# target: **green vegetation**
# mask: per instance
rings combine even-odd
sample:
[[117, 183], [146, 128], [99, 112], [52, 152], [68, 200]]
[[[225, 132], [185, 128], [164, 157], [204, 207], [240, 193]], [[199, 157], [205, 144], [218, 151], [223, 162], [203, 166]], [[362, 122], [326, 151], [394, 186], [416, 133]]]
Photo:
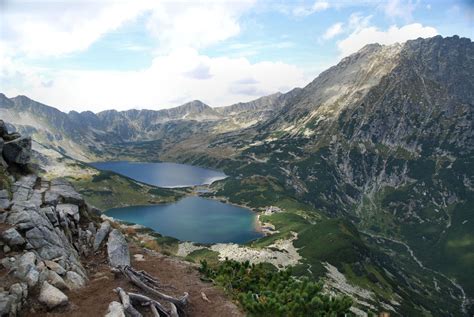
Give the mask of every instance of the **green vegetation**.
[[226, 260], [215, 268], [211, 268], [206, 261], [202, 261], [199, 271], [207, 278], [221, 286], [237, 299], [250, 316], [343, 316], [348, 313], [352, 303], [351, 299], [347, 297], [331, 297], [322, 293], [323, 284], [310, 281], [308, 278], [296, 278], [292, 276], [290, 271], [277, 271], [261, 264], [254, 265], [247, 262], [242, 263], [234, 261]]
[[196, 250], [192, 252], [186, 256], [185, 260], [195, 263], [199, 263], [203, 261], [206, 261], [209, 265], [213, 266], [217, 266], [219, 263], [219, 253], [205, 248], [197, 250]]
[[105, 210], [112, 208], [133, 205], [138, 205], [164, 203], [172, 202], [182, 197], [184, 193], [178, 190], [160, 188], [137, 182], [131, 179], [112, 172], [105, 171], [101, 171], [97, 174], [86, 177], [76, 178], [70, 177], [69, 179], [77, 190], [82, 194], [88, 203], [100, 209]]
[[10, 189], [11, 185], [11, 181], [8, 176], [6, 169], [0, 163], [0, 190], [3, 189]]

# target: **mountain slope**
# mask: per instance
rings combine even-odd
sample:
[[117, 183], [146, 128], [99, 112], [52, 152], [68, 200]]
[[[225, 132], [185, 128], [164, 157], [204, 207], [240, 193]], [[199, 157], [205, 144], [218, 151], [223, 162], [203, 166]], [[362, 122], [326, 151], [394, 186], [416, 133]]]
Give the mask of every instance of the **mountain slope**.
[[[283, 94], [270, 95], [249, 103], [243, 103], [224, 108], [210, 108], [196, 101], [182, 109], [155, 112], [131, 110], [124, 112], [108, 111], [96, 115], [89, 112], [62, 114], [46, 108], [39, 112], [29, 101], [3, 98], [0, 104], [0, 115], [8, 114], [13, 119], [24, 123], [25, 130], [44, 129], [43, 141], [62, 148], [71, 156], [77, 155], [67, 144], [71, 139], [90, 160], [96, 157], [103, 159], [170, 160], [223, 168], [231, 177], [224, 182], [221, 194], [240, 203], [265, 207], [287, 197], [310, 205], [327, 216], [344, 218], [353, 224], [360, 234], [359, 240], [373, 251], [359, 253], [355, 262], [347, 263], [336, 257], [323, 258], [326, 262], [363, 284], [359, 273], [374, 270], [380, 275], [385, 265], [389, 273], [382, 280], [400, 281], [400, 289], [393, 286], [397, 293], [413, 312], [428, 311], [434, 315], [446, 315], [445, 308], [457, 306], [462, 300], [464, 312], [472, 308], [470, 301], [474, 298], [474, 185], [473, 163], [474, 45], [471, 40], [457, 37], [443, 38], [439, 36], [389, 46], [369, 45], [324, 72], [306, 87]], [[319, 236], [316, 229], [304, 229], [305, 242]], [[322, 256], [302, 250], [315, 261], [306, 264], [321, 266]], [[54, 126], [43, 112], [49, 112], [57, 119], [58, 130], [48, 128]], [[447, 289], [453, 290], [450, 298], [443, 292]], [[437, 304], [444, 297], [446, 307]], [[361, 269], [365, 256], [368, 264]]]
[[[352, 219], [359, 229], [369, 234], [395, 240], [411, 248], [421, 264], [438, 270], [456, 279], [465, 289], [469, 297], [474, 297], [474, 235], [472, 151], [474, 147], [473, 117], [474, 65], [474, 45], [469, 39], [435, 37], [430, 39], [418, 39], [386, 50], [376, 46], [369, 46], [322, 74], [303, 90], [291, 105], [283, 108], [279, 116], [258, 126], [259, 135], [249, 142], [239, 159], [247, 162], [249, 157], [265, 163], [268, 171], [296, 196], [331, 215]], [[381, 51], [395, 52], [387, 57], [391, 65], [380, 72], [370, 67], [358, 67], [364, 65], [376, 65], [379, 60], [383, 60]], [[355, 87], [346, 91], [336, 80], [337, 76], [343, 76], [342, 83], [347, 79]], [[261, 168], [245, 166], [245, 170], [256, 172]], [[355, 68], [360, 69], [353, 78], [347, 77]], [[363, 64], [359, 65], [360, 57], [365, 55]], [[366, 85], [365, 76], [372, 78]], [[263, 165], [254, 161], [252, 165]]]

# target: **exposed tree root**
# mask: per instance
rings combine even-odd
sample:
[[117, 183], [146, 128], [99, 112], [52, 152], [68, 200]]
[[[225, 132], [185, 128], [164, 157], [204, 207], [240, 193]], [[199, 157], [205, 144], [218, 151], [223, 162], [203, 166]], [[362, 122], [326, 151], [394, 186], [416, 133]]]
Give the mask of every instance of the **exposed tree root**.
[[155, 278], [144, 271], [138, 271], [129, 266], [123, 266], [125, 267], [112, 268], [112, 272], [117, 274], [120, 273], [126, 276], [128, 280], [145, 292], [160, 300], [167, 302], [169, 309], [167, 309], [159, 302], [152, 298], [142, 294], [127, 292], [120, 288], [115, 290], [119, 295], [127, 315], [133, 317], [140, 317], [142, 316], [131, 304], [138, 304], [142, 306], [149, 306], [154, 317], [181, 317], [186, 316], [185, 309], [188, 302], [189, 295], [186, 291], [184, 295], [178, 298], [165, 294], [161, 290], [164, 286]]

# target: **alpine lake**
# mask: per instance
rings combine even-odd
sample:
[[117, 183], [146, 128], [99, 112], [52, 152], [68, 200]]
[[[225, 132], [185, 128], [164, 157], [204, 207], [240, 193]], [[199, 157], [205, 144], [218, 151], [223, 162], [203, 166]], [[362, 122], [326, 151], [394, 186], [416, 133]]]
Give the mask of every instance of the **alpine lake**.
[[[153, 205], [133, 206], [109, 209], [105, 214], [118, 220], [145, 226], [165, 236], [169, 236], [184, 241], [190, 241], [200, 243], [245, 243], [258, 238], [263, 235], [255, 229], [256, 216], [251, 210], [211, 199], [195, 196], [187, 196], [174, 203]], [[215, 181], [223, 179], [227, 177], [223, 172], [184, 164], [166, 163], [151, 163], [125, 162], [100, 162], [90, 164], [98, 169], [115, 172], [141, 182], [160, 187], [170, 188], [187, 187], [201, 185], [208, 185]]]

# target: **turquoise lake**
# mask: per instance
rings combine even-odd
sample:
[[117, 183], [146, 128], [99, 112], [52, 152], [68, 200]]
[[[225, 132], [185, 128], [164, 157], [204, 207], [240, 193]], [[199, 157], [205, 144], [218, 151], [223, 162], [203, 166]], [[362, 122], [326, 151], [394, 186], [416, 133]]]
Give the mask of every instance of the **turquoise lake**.
[[156, 186], [168, 188], [186, 187], [200, 185], [208, 185], [215, 181], [223, 179], [227, 177], [223, 172], [184, 164], [168, 163], [156, 163], [134, 162], [119, 161], [115, 162], [98, 162], [89, 164], [98, 169], [112, 171], [134, 179], [138, 181]]
[[[255, 230], [255, 215], [251, 210], [210, 199], [194, 196], [182, 198], [175, 203], [154, 205], [134, 206], [110, 209], [104, 213], [116, 219], [145, 226], [165, 236], [173, 237], [183, 241], [189, 241], [201, 243], [244, 243], [258, 238], [263, 235]], [[91, 165], [101, 170], [109, 170], [126, 176], [141, 182], [161, 187], [171, 188], [210, 184], [214, 181], [226, 178], [224, 173], [217, 171], [188, 165], [171, 163], [106, 162], [91, 163]]]
[[133, 206], [121, 208], [116, 208], [106, 211], [106, 215], [124, 221], [143, 225], [163, 235], [173, 237], [183, 241], [191, 241], [201, 243], [244, 243], [263, 236], [262, 234], [256, 231], [254, 227], [255, 217], [254, 213], [247, 209], [213, 200], [195, 196], [184, 198], [175, 203], [158, 205], [142, 206]]

